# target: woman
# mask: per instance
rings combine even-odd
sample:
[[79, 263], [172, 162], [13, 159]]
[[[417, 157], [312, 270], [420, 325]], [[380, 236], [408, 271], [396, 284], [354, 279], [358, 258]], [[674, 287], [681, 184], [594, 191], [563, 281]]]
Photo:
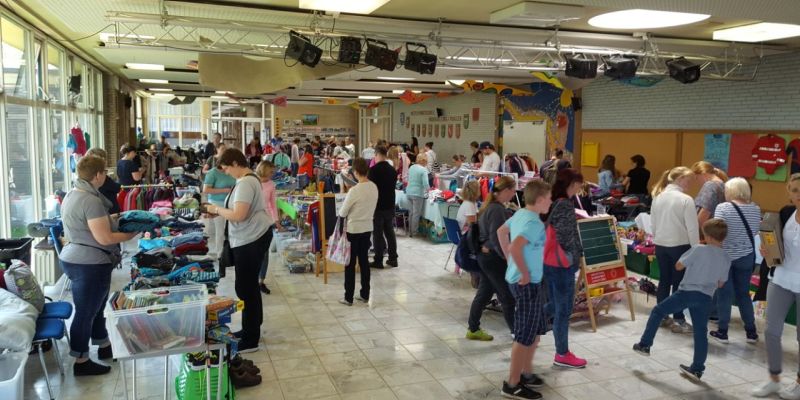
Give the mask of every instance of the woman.
[[426, 193], [430, 187], [429, 177], [427, 167], [427, 159], [422, 155], [418, 156], [413, 154], [409, 154], [409, 158], [413, 164], [410, 166], [408, 174], [408, 185], [406, 188], [406, 194], [411, 205], [409, 212], [409, 237], [413, 237], [417, 232], [420, 219], [422, 215]]
[[[117, 200], [117, 196], [121, 189], [121, 185], [110, 177], [106, 176], [104, 183], [97, 189], [101, 194], [108, 199], [111, 205], [108, 211], [112, 215], [120, 213], [121, 209]], [[107, 159], [107, 152], [100, 148], [92, 148], [87, 151], [86, 155], [90, 155], [98, 157], [106, 161]]]
[[105, 161], [98, 157], [87, 155], [78, 162], [76, 171], [78, 176], [71, 191], [66, 195], [62, 205], [62, 218], [65, 236], [68, 242], [59, 255], [62, 268], [72, 283], [72, 291], [75, 313], [70, 328], [70, 355], [77, 359], [73, 367], [74, 376], [99, 375], [110, 372], [111, 367], [96, 363], [89, 358], [89, 340], [99, 346], [98, 359], [112, 359], [113, 357], [103, 312], [110, 289], [112, 270], [118, 261], [120, 252], [118, 244], [133, 238], [138, 234], [115, 232], [118, 222], [107, 213], [112, 203], [97, 191], [106, 180]]
[[481, 250], [478, 256], [478, 263], [480, 270], [480, 282], [476, 293], [471, 305], [466, 336], [469, 340], [492, 341], [493, 337], [480, 328], [480, 320], [484, 309], [495, 293], [502, 306], [504, 317], [510, 330], [513, 331], [515, 301], [505, 280], [507, 264], [497, 236], [497, 231], [510, 216], [504, 204], [510, 201], [516, 195], [516, 183], [514, 179], [508, 176], [503, 176], [494, 185], [491, 193], [478, 214], [479, 234]]
[[727, 174], [723, 171], [714, 167], [711, 163], [704, 161], [700, 161], [693, 164], [691, 168], [692, 172], [694, 173], [698, 183], [702, 185], [701, 189], [695, 199], [695, 204], [697, 211], [698, 226], [702, 226], [703, 223], [714, 216], [717, 205], [725, 201], [725, 195], [724, 182], [728, 180]]
[[479, 168], [482, 160], [482, 153], [480, 149], [479, 148], [479, 144], [476, 140], [470, 143], [471, 152], [472, 150], [471, 162], [475, 168]]
[[[800, 213], [796, 212], [800, 209], [800, 174], [792, 174], [787, 185], [787, 190], [794, 209], [789, 217], [781, 210], [784, 253], [784, 262], [775, 269], [767, 290], [767, 308], [766, 312], [767, 324], [765, 334], [768, 368], [770, 380], [754, 388], [751, 395], [758, 397], [765, 397], [778, 392], [782, 399], [794, 399], [800, 397], [800, 373], [795, 381], [783, 389], [780, 383], [783, 363], [782, 338], [784, 323], [791, 306], [800, 303]], [[761, 252], [765, 256], [765, 251], [762, 245]], [[798, 337], [800, 337], [800, 324], [798, 327]], [[800, 308], [798, 308], [798, 319], [800, 319]]]
[[[261, 161], [258, 166], [256, 172], [261, 182], [261, 188], [262, 196], [269, 220], [273, 222], [270, 227], [270, 231], [276, 228], [275, 222], [279, 221], [276, 200], [276, 192], [275, 185], [272, 179], [275, 167], [270, 161]], [[270, 237], [259, 274], [260, 279], [259, 288], [262, 293], [267, 294], [271, 293], [270, 289], [266, 286], [266, 277], [268, 270], [271, 241]]]
[[388, 151], [387, 154], [387, 160], [386, 160], [389, 164], [397, 169], [397, 166], [399, 166], [400, 152], [400, 148], [397, 146], [391, 146]]
[[373, 220], [378, 198], [378, 187], [368, 179], [369, 166], [365, 159], [358, 157], [353, 161], [353, 170], [358, 183], [349, 190], [339, 212], [339, 216], [346, 219], [346, 230], [347, 238], [350, 243], [350, 260], [345, 269], [344, 297], [338, 302], [348, 306], [352, 306], [354, 297], [355, 283], [355, 267], [357, 262], [360, 268], [361, 282], [361, 288], [358, 300], [365, 303], [369, 301], [370, 295], [370, 271], [368, 254], [371, 244], [370, 240], [373, 228]]
[[246, 155], [249, 161], [249, 164], [251, 168], [255, 167], [261, 159], [261, 155], [263, 150], [258, 136], [254, 136], [250, 143], [246, 148]]
[[248, 167], [248, 161], [242, 152], [237, 149], [229, 148], [224, 151], [217, 162], [224, 172], [237, 180], [233, 189], [226, 199], [224, 207], [211, 204], [207, 207], [208, 212], [219, 216], [227, 221], [227, 231], [232, 253], [232, 262], [235, 266], [236, 277], [235, 282], [236, 295], [245, 303], [242, 315], [242, 330], [233, 334], [240, 338], [238, 347], [240, 354], [257, 351], [260, 338], [260, 329], [263, 318], [262, 299], [260, 294], [258, 277], [265, 253], [272, 238], [272, 222], [265, 209], [262, 196], [260, 179]]
[[466, 183], [460, 193], [460, 197], [462, 202], [458, 210], [456, 219], [458, 223], [462, 233], [466, 233], [469, 229], [471, 225], [477, 221], [477, 216], [478, 212], [477, 203], [480, 197], [480, 185], [477, 180], [473, 180]]
[[457, 154], [452, 156], [453, 167], [448, 170], [438, 174], [438, 176], [440, 183], [440, 189], [445, 190], [451, 189], [454, 181], [456, 186], [462, 186], [463, 181], [465, 176], [468, 175], [466, 163], [466, 156]]
[[[655, 252], [660, 271], [660, 278], [657, 289], [657, 302], [660, 303], [670, 296], [671, 292], [677, 291], [685, 270], [677, 271], [675, 266], [681, 256], [693, 246], [699, 244], [699, 235], [698, 220], [695, 212], [692, 198], [684, 193], [690, 185], [693, 178], [693, 171], [683, 165], [664, 172], [652, 191], [653, 203], [651, 209], [651, 226], [654, 238]], [[673, 332], [680, 333], [692, 333], [692, 327], [686, 322], [684, 314], [680, 312], [673, 315], [674, 320], [665, 319], [664, 325], [670, 326]]]
[[341, 140], [338, 145], [334, 148], [333, 153], [333, 158], [341, 158], [347, 160], [349, 160], [351, 157], [346, 147], [346, 144], [344, 140]]
[[582, 188], [584, 181], [583, 177], [576, 169], [566, 168], [559, 171], [552, 190], [552, 203], [547, 222], [554, 229], [558, 243], [568, 255], [570, 265], [561, 266], [544, 264], [544, 278], [550, 298], [546, 308], [549, 315], [553, 316], [553, 333], [555, 341], [556, 351], [554, 358], [554, 365], [567, 368], [585, 368], [587, 361], [576, 356], [569, 350], [568, 341], [569, 322], [574, 302], [575, 274], [579, 269], [579, 264], [583, 250], [578, 231], [577, 220], [572, 199]]
[[[306, 145], [302, 156], [300, 156], [298, 164], [298, 185], [300, 189], [307, 187], [309, 183], [313, 178], [314, 161], [313, 150], [311, 145]], [[305, 178], [301, 179], [300, 176], [305, 176]]]
[[419, 147], [419, 143], [417, 137], [413, 136], [412, 137], [412, 143], [411, 143], [409, 151], [411, 151], [413, 154], [418, 155], [420, 154]]
[[122, 154], [122, 158], [117, 162], [117, 179], [121, 185], [136, 185], [141, 183], [142, 175], [141, 166], [133, 160], [137, 155], [135, 147], [125, 145], [122, 148], [120, 154]]
[[[216, 159], [213, 163], [214, 167], [207, 172], [204, 178], [203, 185], [203, 193], [206, 194], [208, 202], [216, 206], [223, 207], [227, 196], [236, 183], [234, 178], [224, 173], [218, 164], [218, 160], [222, 155], [226, 149], [225, 143], [220, 143], [216, 148], [217, 154], [212, 158]], [[209, 250], [208, 255], [217, 260], [221, 254], [224, 239], [225, 219], [212, 216], [206, 219], [206, 233], [209, 237], [208, 246]], [[225, 270], [221, 267], [220, 272], [221, 277], [225, 277]]]
[[760, 207], [751, 201], [751, 193], [749, 184], [745, 179], [737, 177], [731, 179], [724, 184], [726, 202], [719, 204], [716, 208], [714, 217], [724, 220], [728, 227], [728, 234], [723, 243], [723, 248], [732, 260], [727, 281], [724, 286], [717, 291], [718, 330], [710, 332], [711, 336], [724, 343], [729, 343], [727, 334], [731, 313], [732, 302], [734, 298], [739, 308], [741, 317], [745, 325], [747, 343], [755, 343], [758, 339], [755, 322], [753, 304], [749, 294], [750, 278], [753, 272], [755, 261], [754, 235], [760, 227], [761, 215]]
[[650, 171], [645, 168], [645, 159], [641, 154], [636, 154], [630, 159], [633, 164], [633, 168], [629, 170], [624, 179], [623, 184], [626, 188], [626, 194], [638, 195], [643, 196], [647, 195], [648, 191], [647, 187], [650, 179]]
[[596, 197], [605, 197], [610, 195], [611, 191], [617, 183], [619, 176], [619, 172], [615, 166], [615, 156], [611, 155], [606, 155], [601, 162], [601, 166], [598, 171], [598, 186], [600, 190], [596, 195]]

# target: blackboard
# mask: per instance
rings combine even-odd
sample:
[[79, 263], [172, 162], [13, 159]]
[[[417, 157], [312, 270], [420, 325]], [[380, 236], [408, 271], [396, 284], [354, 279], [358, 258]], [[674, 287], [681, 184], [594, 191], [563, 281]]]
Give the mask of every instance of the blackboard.
[[324, 228], [325, 235], [323, 240], [326, 241], [333, 235], [335, 228], [337, 218], [336, 205], [336, 197], [332, 194], [326, 194], [321, 196], [321, 209], [320, 218], [322, 218], [321, 225], [321, 232]]
[[585, 267], [590, 268], [605, 265], [609, 265], [618, 262], [622, 263], [622, 258], [620, 253], [618, 237], [614, 221], [611, 217], [605, 218], [578, 220], [578, 230], [584, 253]]

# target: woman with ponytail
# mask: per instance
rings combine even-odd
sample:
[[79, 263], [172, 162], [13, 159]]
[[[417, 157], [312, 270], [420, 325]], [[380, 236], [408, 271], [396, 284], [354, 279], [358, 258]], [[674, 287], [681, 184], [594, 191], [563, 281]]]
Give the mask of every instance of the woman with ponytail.
[[[675, 267], [680, 257], [693, 246], [699, 245], [699, 232], [697, 216], [692, 198], [684, 193], [689, 186], [694, 175], [692, 170], [684, 166], [680, 166], [664, 172], [652, 190], [653, 200], [651, 211], [651, 227], [654, 238], [655, 252], [660, 271], [660, 278], [657, 290], [657, 302], [660, 303], [669, 297], [671, 293], [677, 291], [684, 274], [684, 270], [678, 271]], [[689, 333], [693, 330], [686, 321], [683, 312], [673, 314], [674, 322], [667, 318], [664, 322], [666, 326], [671, 326], [672, 331], [676, 333]]]
[[698, 226], [701, 226], [707, 220], [714, 217], [715, 212], [717, 205], [725, 202], [725, 197], [724, 184], [728, 179], [727, 173], [715, 167], [710, 163], [706, 161], [698, 161], [692, 165], [691, 169], [701, 187], [699, 192], [695, 199], [695, 204], [697, 211]]
[[497, 235], [497, 231], [511, 215], [507, 210], [504, 204], [510, 201], [516, 193], [516, 181], [508, 176], [503, 176], [495, 182], [491, 192], [478, 213], [478, 219], [480, 250], [478, 257], [478, 263], [480, 271], [480, 281], [470, 309], [466, 338], [472, 340], [491, 341], [493, 337], [480, 328], [480, 320], [484, 309], [496, 292], [503, 310], [504, 317], [510, 330], [513, 331], [514, 312], [515, 302], [505, 278], [507, 263]]

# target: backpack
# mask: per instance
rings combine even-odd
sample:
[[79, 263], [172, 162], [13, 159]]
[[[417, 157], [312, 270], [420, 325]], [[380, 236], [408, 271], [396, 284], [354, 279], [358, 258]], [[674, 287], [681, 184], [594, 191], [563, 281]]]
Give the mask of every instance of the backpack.
[[554, 162], [546, 168], [541, 171], [541, 176], [545, 182], [552, 186], [556, 182], [558, 170], [558, 162]]
[[479, 230], [479, 226], [477, 222], [471, 224], [469, 229], [466, 234], [463, 235], [456, 250], [455, 260], [458, 264], [460, 268], [468, 272], [479, 272], [477, 257], [480, 252]]

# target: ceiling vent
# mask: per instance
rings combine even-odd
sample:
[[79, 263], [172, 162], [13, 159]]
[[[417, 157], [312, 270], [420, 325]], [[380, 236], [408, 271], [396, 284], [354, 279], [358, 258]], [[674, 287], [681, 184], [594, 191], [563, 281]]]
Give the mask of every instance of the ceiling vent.
[[490, 23], [501, 25], [509, 25], [533, 27], [550, 27], [558, 25], [564, 22], [578, 20], [582, 18], [584, 14], [584, 9], [580, 6], [564, 5], [536, 2], [522, 2], [512, 6], [490, 13]]

